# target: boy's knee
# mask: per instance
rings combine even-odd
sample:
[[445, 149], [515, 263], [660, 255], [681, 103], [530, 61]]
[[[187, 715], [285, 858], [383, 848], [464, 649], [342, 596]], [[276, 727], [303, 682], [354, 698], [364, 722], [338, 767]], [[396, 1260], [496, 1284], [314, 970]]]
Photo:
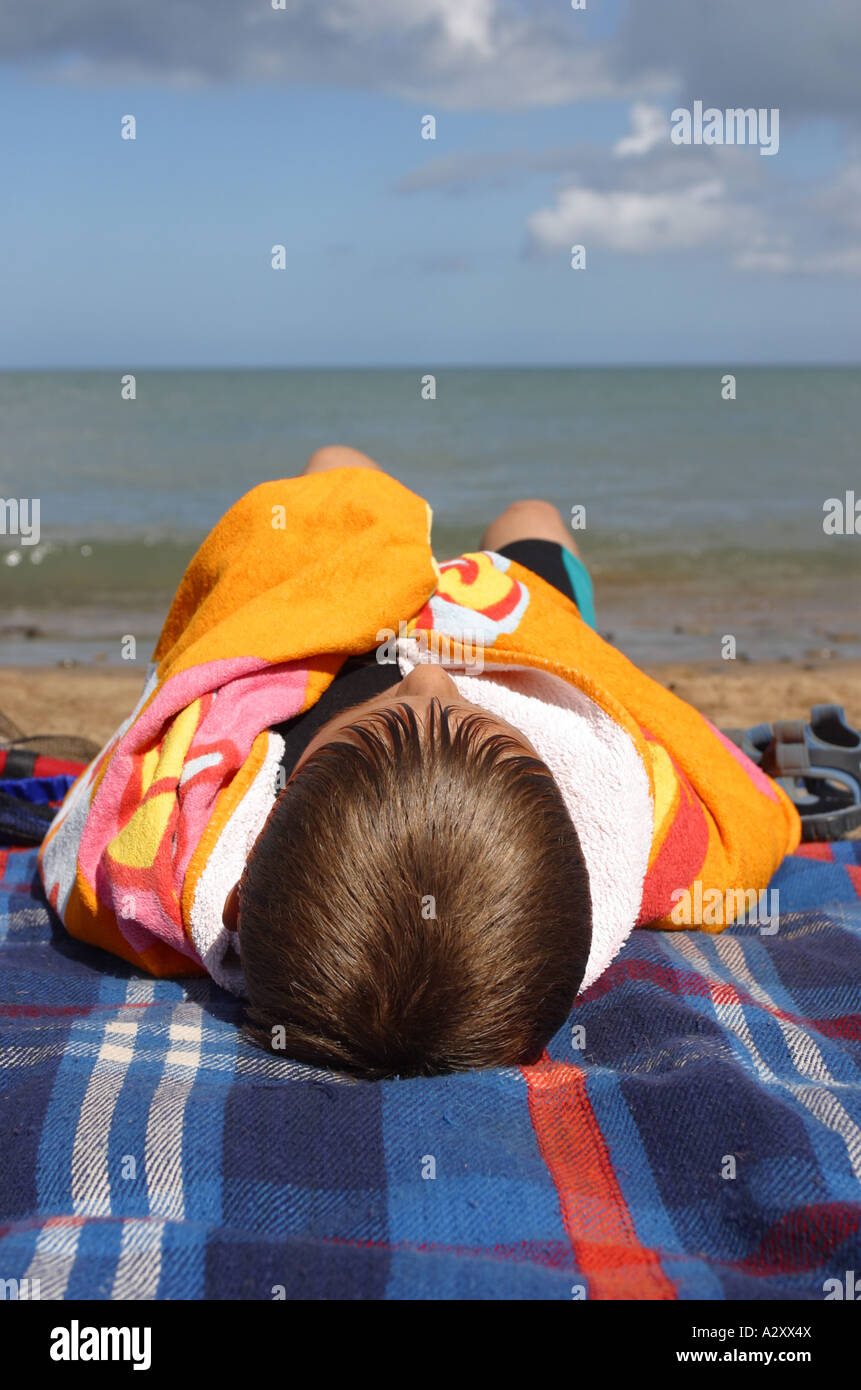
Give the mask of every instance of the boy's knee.
[[511, 503], [488, 527], [482, 540], [482, 548], [497, 550], [503, 546], [523, 539], [547, 539], [577, 553], [569, 531], [561, 514], [556, 506], [544, 499], [524, 498]]
[[310, 457], [303, 471], [306, 474], [340, 468], [355, 467], [378, 468], [375, 462], [366, 455], [348, 446], [332, 445], [322, 447], [314, 451]]
[[560, 514], [557, 507], [545, 499], [537, 499], [527, 498], [514, 501], [499, 516], [515, 519], [528, 516], [545, 520], [559, 520]]

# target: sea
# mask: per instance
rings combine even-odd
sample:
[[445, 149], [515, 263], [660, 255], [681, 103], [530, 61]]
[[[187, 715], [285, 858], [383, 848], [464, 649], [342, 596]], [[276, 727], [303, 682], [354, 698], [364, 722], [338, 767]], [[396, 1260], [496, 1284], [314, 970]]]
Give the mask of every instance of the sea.
[[343, 442], [364, 451], [432, 505], [432, 544], [438, 561], [478, 548], [484, 526], [517, 498], [546, 498], [559, 507], [594, 578], [599, 631], [639, 663], [724, 660], [805, 662], [861, 656], [861, 367], [711, 367], [652, 368], [435, 368], [292, 370], [134, 371], [135, 399], [124, 399], [124, 370], [0, 373], [0, 499], [39, 499], [39, 543], [26, 545], [10, 529], [10, 510], [0, 506], [0, 664], [120, 664], [133, 634], [139, 662], [151, 652], [175, 587], [197, 545], [230, 504], [260, 481], [293, 476], [320, 445]]

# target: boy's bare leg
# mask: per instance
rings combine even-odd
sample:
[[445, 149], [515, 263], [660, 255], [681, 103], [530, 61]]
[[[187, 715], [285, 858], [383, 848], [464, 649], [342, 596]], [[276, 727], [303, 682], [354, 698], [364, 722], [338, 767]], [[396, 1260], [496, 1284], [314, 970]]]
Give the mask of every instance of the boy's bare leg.
[[523, 499], [510, 504], [485, 530], [479, 546], [483, 549], [496, 551], [504, 546], [518, 540], [535, 539], [544, 539], [559, 543], [574, 554], [580, 554], [560, 511], [552, 504], [540, 499]]
[[378, 471], [382, 471], [377, 463], [365, 454], [348, 446], [324, 446], [313, 453], [302, 471], [302, 476], [338, 468], [351, 467], [360, 467]]

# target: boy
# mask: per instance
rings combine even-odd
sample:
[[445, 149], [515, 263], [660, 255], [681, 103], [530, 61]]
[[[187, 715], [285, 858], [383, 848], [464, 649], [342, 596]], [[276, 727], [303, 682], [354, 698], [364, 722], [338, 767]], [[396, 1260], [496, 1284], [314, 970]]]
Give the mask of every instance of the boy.
[[[430, 549], [430, 512], [426, 503], [353, 449], [318, 450], [300, 478], [258, 486], [232, 507], [194, 557], [174, 599], [139, 706], [67, 797], [40, 855], [48, 898], [74, 936], [104, 946], [157, 975], [202, 971], [249, 999], [249, 1029], [260, 1042], [296, 1059], [374, 1079], [533, 1062], [564, 1021], [577, 994], [605, 970], [635, 925], [673, 926], [669, 913], [684, 890], [762, 889], [801, 834], [790, 800], [699, 714], [641, 673], [595, 633], [589, 579], [558, 511], [541, 501], [516, 502], [488, 527], [480, 550], [439, 567]], [[476, 644], [484, 670], [473, 671]]]

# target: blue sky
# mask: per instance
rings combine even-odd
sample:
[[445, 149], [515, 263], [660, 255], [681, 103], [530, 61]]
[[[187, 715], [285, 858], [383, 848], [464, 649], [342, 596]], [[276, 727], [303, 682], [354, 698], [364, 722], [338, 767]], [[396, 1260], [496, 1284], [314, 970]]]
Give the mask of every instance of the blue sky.
[[[842, 0], [757, 0], [724, 0], [719, 16], [689, 25], [690, 0], [588, 1], [585, 14], [543, 0], [291, 0], [281, 14], [263, 0], [187, 0], [180, 6], [83, 0], [59, 16], [0, 0], [1, 85], [8, 132], [2, 154], [2, 368], [515, 363], [858, 361], [861, 356], [861, 14]], [[780, 151], [765, 158], [754, 148], [675, 148], [668, 139], [670, 112], [697, 99], [716, 106], [780, 107]], [[571, 271], [568, 246], [586, 244], [587, 270]], [[270, 247], [286, 245], [287, 270], [270, 269]], [[437, 140], [420, 139], [421, 116], [436, 116]], [[120, 139], [121, 117], [135, 115], [137, 140]]]

